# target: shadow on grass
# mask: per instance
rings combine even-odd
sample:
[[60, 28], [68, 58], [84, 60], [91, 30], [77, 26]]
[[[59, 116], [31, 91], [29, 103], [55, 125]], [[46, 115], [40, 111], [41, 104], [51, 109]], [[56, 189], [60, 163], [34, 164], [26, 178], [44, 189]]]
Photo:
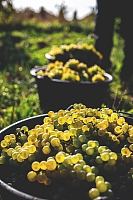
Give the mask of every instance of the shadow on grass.
[[24, 48], [18, 48], [16, 47], [16, 43], [22, 42], [20, 41], [23, 40], [19, 37], [12, 36], [11, 32], [6, 32], [2, 37], [1, 35], [0, 42], [1, 42], [0, 49], [1, 54], [0, 55], [0, 70], [2, 70], [9, 67], [18, 64], [16, 65], [21, 65], [23, 60], [24, 63], [22, 64], [25, 64], [29, 62], [30, 61], [30, 57], [27, 55], [26, 54]]

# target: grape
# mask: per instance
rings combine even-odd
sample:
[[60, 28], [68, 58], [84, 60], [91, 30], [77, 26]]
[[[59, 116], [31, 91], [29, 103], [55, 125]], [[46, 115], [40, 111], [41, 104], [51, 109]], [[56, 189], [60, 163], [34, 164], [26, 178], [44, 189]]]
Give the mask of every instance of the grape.
[[92, 172], [92, 170], [90, 166], [89, 165], [85, 165], [84, 164], [83, 169], [86, 173], [91, 172]]
[[71, 163], [76, 164], [79, 160], [79, 159], [78, 155], [72, 155], [71, 158]]
[[57, 138], [52, 138], [51, 143], [52, 146], [55, 147], [60, 145], [60, 140]]
[[32, 168], [32, 170], [37, 171], [41, 170], [40, 169], [40, 163], [38, 161], [34, 161], [31, 166]]
[[107, 152], [102, 152], [101, 155], [100, 155], [102, 160], [104, 161], [108, 161], [109, 159], [109, 153]]
[[63, 162], [65, 157], [65, 153], [64, 152], [61, 152], [57, 153], [55, 157], [56, 161], [56, 162], [61, 163]]
[[51, 150], [50, 146], [45, 146], [42, 148], [42, 152], [45, 154], [48, 154], [52, 151]]
[[102, 180], [101, 182], [100, 180], [96, 182], [96, 187], [99, 191], [101, 193], [106, 192], [107, 188], [107, 187], [106, 183]]
[[95, 174], [92, 172], [88, 172], [86, 175], [86, 180], [89, 182], [93, 182], [95, 179]]
[[47, 169], [46, 163], [48, 162], [44, 161], [41, 161], [40, 164], [40, 169], [45, 170]]
[[50, 171], [52, 171], [56, 169], [57, 164], [55, 160], [53, 159], [48, 159], [46, 163], [46, 168]]
[[67, 169], [62, 169], [60, 172], [61, 177], [63, 178], [67, 178], [69, 174]]
[[23, 149], [20, 153], [20, 157], [23, 159], [27, 159], [29, 155], [29, 152], [28, 151]]
[[94, 153], [94, 148], [90, 147], [87, 147], [86, 150], [87, 155], [93, 155]]
[[75, 172], [77, 172], [81, 170], [82, 170], [82, 165], [77, 163], [78, 164], [75, 164], [73, 168]]
[[[36, 158], [35, 154], [29, 154], [28, 159], [29, 162], [33, 162], [37, 159]], [[13, 158], [13, 155], [12, 156]]]
[[86, 136], [84, 135], [79, 135], [79, 137], [78, 138], [81, 143], [84, 143], [86, 140]]
[[27, 176], [28, 180], [32, 182], [36, 180], [37, 176], [37, 175], [35, 171], [31, 171], [29, 172], [28, 172]]
[[8, 142], [6, 140], [2, 140], [0, 144], [2, 148], [4, 148], [8, 146]]
[[83, 170], [81, 170], [77, 172], [76, 175], [79, 180], [84, 180], [86, 177], [86, 172]]
[[103, 181], [104, 183], [104, 177], [102, 176], [96, 176], [95, 183], [96, 181], [96, 185], [98, 181]]
[[88, 193], [88, 194], [90, 198], [90, 199], [94, 200], [95, 198], [99, 197], [100, 193], [98, 189], [96, 188], [91, 188]]
[[[61, 199], [86, 199], [84, 200], [107, 197], [113, 199], [121, 198], [121, 200], [125, 200], [126, 193], [132, 196], [133, 172], [132, 166], [133, 156], [133, 125], [128, 124], [123, 117], [119, 116], [119, 113], [115, 112], [111, 109], [105, 107], [96, 109], [94, 108], [88, 108], [82, 104], [74, 104], [70, 110], [60, 110], [56, 112], [52, 111], [48, 111], [48, 117], [45, 117], [41, 125], [37, 124], [33, 129], [29, 130], [27, 126], [20, 127], [15, 131], [16, 135], [14, 133], [4, 136], [0, 143], [0, 152], [1, 150], [0, 161], [1, 165], [11, 165], [13, 169], [18, 167], [17, 172], [22, 173], [26, 170], [27, 176], [26, 180], [32, 182], [36, 181], [36, 184], [42, 184], [38, 190], [41, 197], [45, 197], [48, 199], [55, 199], [58, 193]], [[19, 183], [19, 176], [17, 175], [11, 178], [7, 177], [8, 181], [10, 178], [13, 187]], [[64, 193], [61, 189], [59, 193], [59, 190], [62, 186], [68, 190], [63, 197]], [[31, 183], [25, 183], [26, 187], [32, 187]], [[44, 191], [41, 190], [42, 185]]]

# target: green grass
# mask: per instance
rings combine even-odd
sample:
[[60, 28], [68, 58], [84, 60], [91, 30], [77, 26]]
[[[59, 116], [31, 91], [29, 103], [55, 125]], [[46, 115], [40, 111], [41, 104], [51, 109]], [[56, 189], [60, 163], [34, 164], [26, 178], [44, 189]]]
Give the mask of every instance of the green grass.
[[[57, 45], [66, 44], [76, 43], [82, 41], [90, 42], [94, 45], [95, 40], [87, 37], [89, 34], [93, 33], [94, 24], [90, 24], [87, 28], [86, 22], [81, 24], [80, 22], [75, 25], [73, 23], [69, 23], [65, 25], [57, 23], [50, 23], [42, 24], [30, 23], [11, 25], [1, 27], [0, 38], [0, 52], [1, 50], [0, 59], [0, 113], [0, 129], [1, 129], [17, 121], [28, 117], [37, 115], [43, 112], [40, 108], [39, 103], [39, 99], [37, 91], [37, 87], [35, 79], [30, 75], [30, 69], [36, 65], [43, 66], [41, 65], [45, 65], [49, 62], [45, 57], [45, 53], [47, 53], [53, 45]], [[114, 39], [114, 45], [111, 56], [111, 60], [113, 65], [111, 73], [115, 80], [111, 83], [109, 91], [109, 95], [106, 100], [106, 106], [115, 109], [119, 109], [128, 112], [133, 112], [133, 100], [132, 96], [133, 92], [129, 86], [131, 85], [131, 81], [127, 85], [123, 85], [120, 81], [119, 75], [122, 64], [122, 61], [124, 57], [123, 50], [123, 41], [120, 35], [115, 32]]]

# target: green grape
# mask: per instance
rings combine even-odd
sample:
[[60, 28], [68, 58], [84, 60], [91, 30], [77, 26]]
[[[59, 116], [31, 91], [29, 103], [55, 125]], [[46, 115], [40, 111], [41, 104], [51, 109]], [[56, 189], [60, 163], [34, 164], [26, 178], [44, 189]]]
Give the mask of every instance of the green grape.
[[79, 160], [79, 159], [78, 155], [72, 155], [70, 159], [71, 159], [71, 163], [76, 164]]
[[87, 147], [86, 150], [87, 155], [93, 155], [94, 153], [94, 148], [90, 147]]
[[93, 140], [89, 140], [87, 143], [88, 147], [90, 147], [94, 148], [95, 146], [95, 142]]
[[27, 175], [28, 180], [32, 182], [34, 182], [35, 181], [37, 177], [37, 173], [34, 171], [30, 171]]
[[[28, 159], [29, 162], [33, 162], [37, 159], [36, 158], [35, 154], [29, 154]], [[13, 155], [12, 154], [12, 156], [13, 156]]]
[[101, 155], [100, 155], [102, 160], [104, 161], [108, 161], [110, 157], [109, 158], [109, 153], [107, 152], [102, 152]]
[[63, 168], [60, 172], [61, 177], [63, 178], [67, 178], [69, 175], [69, 174], [68, 170], [64, 168], [64, 170]]
[[84, 160], [79, 160], [78, 163], [79, 164], [83, 165], [82, 166], [82, 167], [87, 164], [86, 163]]
[[83, 152], [86, 152], [86, 148], [89, 146], [86, 144], [82, 144], [82, 146], [81, 147]]
[[116, 164], [116, 160], [113, 158], [109, 158], [108, 163], [109, 165], [114, 166]]
[[76, 175], [79, 180], [85, 180], [86, 178], [86, 172], [83, 170], [81, 170], [77, 172]]
[[106, 147], [104, 146], [100, 146], [98, 147], [98, 151], [101, 155], [102, 151], [106, 150]]
[[81, 170], [82, 170], [82, 165], [77, 163], [78, 164], [75, 164], [73, 168], [75, 172], [77, 172]]
[[107, 189], [105, 193], [106, 196], [112, 199], [114, 198], [114, 191], [113, 193], [112, 189]]
[[84, 135], [79, 135], [78, 138], [81, 143], [84, 143], [86, 140], [86, 136]]
[[78, 155], [79, 160], [83, 160], [83, 155], [80, 153], [76, 153], [77, 157]]
[[97, 183], [99, 181], [103, 181], [104, 183], [104, 177], [102, 176], [96, 176], [95, 182]]
[[112, 158], [116, 160], [117, 160], [118, 156], [117, 157], [117, 153], [113, 152], [109, 152], [110, 159], [111, 158]]
[[79, 148], [80, 147], [82, 143], [80, 142], [78, 138], [74, 138], [72, 142], [73, 142], [73, 146], [77, 148]]
[[88, 172], [86, 175], [86, 180], [89, 182], [94, 182], [95, 180], [95, 173], [91, 172]]
[[96, 188], [91, 188], [88, 193], [88, 196], [91, 197], [89, 198], [93, 200], [101, 195], [100, 194], [100, 193], [98, 189]]
[[105, 182], [103, 181], [97, 181], [96, 184], [96, 188], [100, 191], [98, 192], [102, 193], [107, 191], [107, 186]]
[[27, 137], [26, 134], [21, 134], [20, 139], [21, 142], [27, 141]]
[[112, 189], [112, 186], [110, 182], [106, 181], [105, 182], [106, 186], [107, 184], [107, 189]]
[[103, 163], [103, 161], [100, 156], [96, 156], [95, 160], [97, 164], [99, 164]]
[[91, 172], [92, 172], [92, 170], [90, 166], [89, 165], [85, 165], [84, 164], [83, 169], [86, 173]]
[[69, 178], [71, 179], [75, 179], [76, 177], [76, 171], [75, 170], [71, 170], [70, 172], [69, 170]]
[[93, 174], [98, 175], [99, 174], [99, 170], [98, 167], [94, 166], [91, 166], [92, 173], [95, 173]]
[[4, 156], [0, 156], [0, 164], [4, 164], [6, 161], [5, 157]]
[[66, 168], [70, 163], [71, 165], [71, 156], [68, 156], [64, 158], [63, 164]]
[[55, 158], [57, 163], [62, 163], [64, 161], [65, 157], [65, 153], [64, 152], [60, 152], [56, 154]]

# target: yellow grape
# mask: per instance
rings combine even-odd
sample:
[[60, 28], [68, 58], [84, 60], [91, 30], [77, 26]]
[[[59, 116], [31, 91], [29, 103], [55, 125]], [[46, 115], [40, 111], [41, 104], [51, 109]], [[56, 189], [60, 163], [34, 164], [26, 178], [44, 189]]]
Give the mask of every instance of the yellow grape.
[[53, 159], [48, 159], [46, 163], [46, 166], [47, 170], [52, 171], [56, 169], [57, 164], [55, 160]]
[[61, 163], [64, 161], [65, 157], [65, 153], [64, 152], [61, 152], [57, 153], [55, 157], [56, 161], [56, 162]]
[[29, 181], [34, 182], [36, 180], [37, 176], [36, 172], [32, 171], [30, 171], [27, 175], [27, 177]]
[[31, 166], [32, 170], [37, 171], [41, 170], [40, 169], [40, 163], [38, 161], [34, 161]]

